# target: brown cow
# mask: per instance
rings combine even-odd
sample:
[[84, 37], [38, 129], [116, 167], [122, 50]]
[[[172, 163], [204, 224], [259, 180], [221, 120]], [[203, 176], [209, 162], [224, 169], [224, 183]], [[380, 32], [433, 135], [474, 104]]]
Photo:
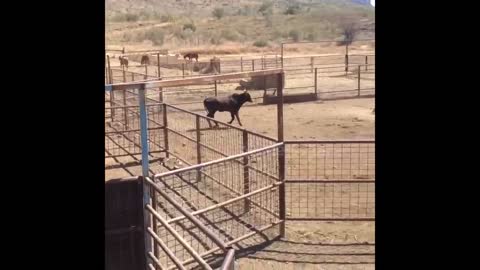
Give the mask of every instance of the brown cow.
[[188, 53], [184, 55], [184, 59], [186, 60], [187, 58], [191, 61], [193, 60], [191, 59], [196, 59], [196, 62], [198, 62], [198, 57], [199, 57], [197, 53]]
[[142, 56], [141, 61], [141, 65], [150, 65], [150, 63], [149, 58], [147, 54], [146, 54]]
[[123, 66], [125, 66], [128, 70], [128, 57], [124, 56], [119, 56], [120, 65]]

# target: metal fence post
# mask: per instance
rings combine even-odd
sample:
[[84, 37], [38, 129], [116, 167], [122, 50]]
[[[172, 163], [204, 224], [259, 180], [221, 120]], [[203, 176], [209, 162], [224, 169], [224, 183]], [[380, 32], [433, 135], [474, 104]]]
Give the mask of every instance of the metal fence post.
[[[278, 150], [279, 174], [279, 179], [282, 183], [279, 187], [279, 211], [280, 219], [284, 221], [279, 225], [279, 231], [281, 238], [285, 237], [285, 225], [286, 213], [285, 190], [285, 147], [283, 143]], [[277, 93], [278, 97], [277, 110], [278, 142], [284, 142], [283, 116], [283, 99], [284, 77], [284, 71], [278, 75], [277, 84]]]
[[347, 53], [345, 56], [345, 73], [347, 73], [349, 68], [348, 65], [349, 67], [349, 58]]
[[218, 94], [217, 83], [216, 79], [214, 82], [214, 86], [215, 96], [219, 95]]
[[[200, 122], [200, 116], [198, 115], [196, 115], [196, 141], [197, 147], [196, 145], [197, 155], [197, 164], [201, 164], [202, 160], [201, 155], [201, 141]], [[201, 168], [198, 168], [197, 171], [197, 181], [198, 183], [201, 179]]]
[[[250, 191], [249, 173], [248, 162], [248, 156], [244, 156], [243, 159], [243, 169], [244, 167], [243, 176], [244, 194], [248, 194]], [[244, 129], [243, 132], [243, 152], [248, 152], [249, 148], [248, 147], [248, 133], [246, 129]], [[250, 209], [250, 200], [251, 199], [247, 198], [244, 204], [244, 208], [245, 212], [249, 211]]]
[[317, 84], [318, 86], [317, 81], [317, 69], [319, 68], [315, 68], [314, 75], [315, 76], [314, 81], [314, 85], [315, 95], [317, 95], [318, 91]]
[[158, 73], [158, 77], [161, 77], [161, 73], [160, 60], [160, 55], [161, 54], [157, 53], [157, 59]]
[[241, 57], [240, 62], [241, 72], [243, 72], [243, 57]]
[[146, 105], [145, 94], [145, 84], [142, 84], [139, 89], [139, 98], [140, 118], [141, 148], [142, 156], [141, 160], [142, 164], [143, 198], [143, 209], [145, 224], [144, 230], [145, 234], [145, 249], [147, 258], [147, 262], [151, 261], [147, 254], [152, 251], [152, 237], [147, 233], [147, 228], [151, 226], [151, 216], [146, 209], [146, 205], [151, 203], [150, 190], [146, 181], [145, 178], [149, 177], [149, 162], [148, 158], [149, 154], [148, 139], [148, 126]]
[[314, 57], [311, 57], [311, 73], [315, 72], [314, 71]]
[[283, 70], [284, 66], [284, 45], [285, 44], [281, 43], [281, 67]]
[[164, 143], [167, 159], [169, 156], [169, 145], [168, 134], [168, 130], [167, 105], [166, 103], [163, 103], [163, 114], [164, 132]]
[[368, 69], [368, 55], [366, 55], [365, 58], [365, 71], [369, 70]]
[[255, 62], [253, 58], [252, 61], [252, 71], [255, 71]]
[[182, 63], [182, 78], [186, 77], [185, 76], [185, 65], [186, 64]]
[[358, 68], [358, 95], [356, 96], [360, 97], [361, 81], [361, 65], [359, 65]]
[[148, 66], [149, 65], [145, 64], [145, 74], [144, 78], [145, 80], [148, 79]]
[[[126, 109], [127, 103], [126, 97], [127, 93], [127, 89], [123, 90], [123, 103], [124, 109], [123, 107], [124, 115], [125, 130], [128, 130], [128, 120], [127, 107]], [[126, 74], [123, 66], [123, 81], [127, 83]]]

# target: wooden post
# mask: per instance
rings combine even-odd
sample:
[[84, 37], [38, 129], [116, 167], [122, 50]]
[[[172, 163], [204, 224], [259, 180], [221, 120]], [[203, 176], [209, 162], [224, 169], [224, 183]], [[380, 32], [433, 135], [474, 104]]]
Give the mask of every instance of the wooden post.
[[[280, 219], [284, 221], [279, 225], [279, 231], [281, 238], [285, 237], [285, 226], [286, 214], [285, 191], [285, 145], [280, 146], [278, 151], [279, 167], [279, 179], [282, 183], [279, 187], [279, 211]], [[284, 77], [284, 72], [278, 74], [277, 85], [277, 93], [278, 97], [277, 110], [277, 122], [278, 142], [284, 142], [283, 116], [283, 99]]]
[[182, 63], [182, 76], [184, 79], [185, 75], [185, 65], [186, 64]]
[[217, 85], [217, 81], [215, 79], [214, 84], [215, 95], [217, 98], [218, 92]]
[[158, 73], [158, 77], [161, 77], [161, 73], [160, 60], [160, 55], [161, 54], [157, 53], [157, 59]]
[[365, 71], [369, 70], [368, 69], [368, 55], [366, 55], [365, 58]]
[[255, 62], [253, 58], [252, 61], [252, 71], [255, 71]]
[[[249, 175], [248, 160], [248, 156], [244, 156], [243, 159], [243, 164], [244, 168], [243, 175], [243, 182], [244, 190], [243, 194], [248, 194], [250, 191]], [[248, 152], [248, 133], [246, 129], [244, 129], [243, 132], [243, 152]], [[250, 210], [250, 199], [246, 199], [244, 205], [244, 211], [246, 212]]]
[[317, 95], [318, 91], [317, 84], [318, 86], [317, 81], [317, 69], [319, 68], [315, 68], [314, 75], [315, 76], [314, 79], [314, 83], [315, 95]]
[[359, 65], [358, 68], [358, 95], [356, 96], [360, 97], [360, 88], [361, 84], [360, 86], [361, 82], [361, 65]]
[[311, 57], [311, 73], [315, 72], [314, 71], [314, 57]]
[[[202, 160], [201, 155], [201, 143], [200, 120], [200, 116], [198, 115], [196, 115], [196, 136], [197, 148], [196, 146], [197, 154], [197, 164], [201, 164]], [[199, 167], [197, 170], [197, 181], [198, 183], [201, 179], [201, 172]]]
[[166, 153], [166, 158], [170, 157], [169, 156], [169, 148], [168, 131], [167, 110], [167, 106], [164, 102], [163, 105], [163, 114], [164, 132], [164, 141]]
[[241, 72], [243, 72], [243, 58], [242, 56], [240, 60]]

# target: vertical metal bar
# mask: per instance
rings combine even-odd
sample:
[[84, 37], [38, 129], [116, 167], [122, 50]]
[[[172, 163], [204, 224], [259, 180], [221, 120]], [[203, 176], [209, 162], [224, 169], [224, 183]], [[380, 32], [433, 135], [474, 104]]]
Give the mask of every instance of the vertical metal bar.
[[319, 68], [315, 68], [315, 72], [314, 74], [315, 78], [314, 79], [315, 95], [319, 94], [318, 93], [318, 91], [317, 84], [318, 86], [317, 81], [317, 69]]
[[126, 82], [126, 74], [125, 67], [126, 66], [122, 65], [122, 72], [123, 78], [123, 82]]
[[148, 66], [149, 65], [145, 64], [145, 72], [144, 79], [148, 79]]
[[[196, 140], [197, 146], [196, 144], [197, 156], [197, 164], [201, 164], [202, 160], [201, 155], [201, 141], [200, 122], [200, 116], [198, 115], [196, 115]], [[198, 183], [201, 179], [201, 172], [199, 167], [197, 170], [197, 181]]]
[[359, 98], [360, 94], [361, 80], [361, 65], [359, 65], [358, 68], [358, 95], [357, 95]]
[[349, 61], [348, 54], [346, 54], [345, 57], [345, 73], [349, 72], [348, 71], [348, 69]]
[[275, 68], [278, 68], [278, 56], [279, 55], [275, 54]]
[[218, 67], [219, 71], [218, 69], [219, 74], [221, 74], [221, 61], [222, 60], [218, 59]]
[[182, 78], [186, 77], [185, 76], [185, 65], [186, 64], [182, 63]]
[[[150, 191], [152, 204], [152, 208], [156, 211], [157, 211], [157, 196], [155, 188], [152, 186], [150, 186]], [[155, 257], [158, 258], [160, 257], [160, 250], [158, 246], [159, 245], [154, 242], [156, 241], [152, 241], [153, 249]], [[158, 235], [158, 223], [157, 219], [153, 218], [152, 219], [152, 223], [153, 231]], [[160, 269], [156, 266], [155, 267], [156, 269]]]
[[113, 75], [110, 62], [110, 58], [108, 54], [107, 56], [107, 62], [109, 74], [109, 84], [112, 84], [113, 83], [113, 79], [112, 76], [113, 78], [112, 74]]
[[253, 58], [252, 61], [252, 71], [255, 71], [255, 62]]
[[[147, 228], [151, 226], [151, 216], [146, 209], [146, 205], [151, 204], [150, 190], [147, 183], [145, 178], [148, 178], [149, 169], [148, 154], [149, 156], [148, 137], [148, 126], [146, 105], [145, 98], [145, 84], [142, 84], [139, 89], [139, 97], [140, 119], [141, 145], [142, 159], [141, 157], [142, 165], [142, 169], [143, 197], [143, 209], [145, 224], [144, 223], [145, 250], [147, 255], [152, 250], [152, 237], [147, 233]], [[151, 259], [147, 256], [147, 263]]]
[[214, 84], [215, 96], [217, 96], [218, 95], [217, 82], [215, 79]]
[[[124, 116], [125, 130], [128, 130], [128, 120], [127, 107], [126, 109], [127, 103], [126, 97], [127, 93], [127, 89], [123, 90], [123, 103], [124, 109], [123, 107]], [[124, 69], [123, 71], [123, 79], [125, 83], [126, 81], [126, 74]]]
[[161, 77], [161, 73], [160, 60], [160, 55], [161, 54], [157, 53], [157, 61], [158, 73], [158, 77]]
[[241, 72], [243, 72], [243, 58], [242, 56], [240, 60]]
[[167, 106], [164, 102], [163, 107], [163, 114], [164, 132], [164, 143], [166, 152], [166, 156], [168, 159], [169, 155], [169, 146], [168, 133], [167, 110]]
[[315, 72], [314, 71], [314, 57], [311, 57], [311, 73]]
[[284, 66], [284, 43], [281, 43], [281, 67], [283, 70]]
[[[280, 219], [284, 221], [279, 225], [279, 232], [281, 237], [285, 237], [286, 204], [285, 199], [285, 148], [284, 144], [278, 148], [279, 168], [279, 179], [282, 183], [279, 187], [279, 211]], [[284, 77], [284, 71], [283, 73], [278, 74], [277, 87], [277, 93], [278, 97], [277, 110], [278, 142], [284, 142], [283, 115], [283, 99]]]
[[145, 84], [142, 84], [139, 89], [139, 100], [140, 116], [141, 142], [142, 170], [142, 174], [144, 177], [148, 177], [149, 169], [148, 154], [149, 156], [148, 137], [148, 126], [147, 115], [145, 95]]
[[366, 55], [365, 58], [365, 71], [369, 70], [368, 69], [368, 55]]
[[135, 81], [135, 75], [132, 71], [131, 76], [132, 74], [132, 81]]
[[[113, 108], [114, 106], [114, 92], [113, 90], [109, 93], [111, 112], [112, 113], [110, 115], [112, 123], [114, 121], [115, 111]], [[108, 54], [107, 57], [107, 63], [109, 71], [109, 80], [110, 78], [109, 84], [112, 84], [113, 82], [113, 73], [111, 69], [110, 60], [110, 58]]]
[[[243, 159], [243, 164], [244, 168], [243, 173], [243, 178], [244, 194], [248, 194], [250, 191], [250, 181], [248, 163], [248, 156], [244, 156]], [[243, 152], [248, 152], [248, 133], [246, 129], [244, 129], [243, 132]], [[245, 211], [249, 211], [250, 209], [250, 199], [246, 197], [244, 207]]]

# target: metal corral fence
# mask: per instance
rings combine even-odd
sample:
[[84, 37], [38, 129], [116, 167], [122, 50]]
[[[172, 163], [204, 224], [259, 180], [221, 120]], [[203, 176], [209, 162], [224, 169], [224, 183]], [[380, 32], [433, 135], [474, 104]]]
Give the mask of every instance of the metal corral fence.
[[[324, 100], [341, 98], [362, 97], [371, 97], [375, 95], [375, 65], [369, 65], [369, 67], [359, 65], [356, 69], [352, 68], [349, 73], [345, 74], [341, 67], [315, 68], [312, 73], [298, 74], [285, 74], [286, 82], [286, 86], [284, 90], [285, 95], [308, 94], [316, 95], [319, 98]], [[167, 87], [147, 87], [146, 92], [147, 102], [165, 102], [172, 105], [177, 105], [190, 110], [203, 108], [203, 99], [208, 96], [225, 96], [239, 91], [235, 90], [240, 86], [238, 78], [229, 80], [222, 80], [196, 85], [177, 86]], [[139, 80], [132, 77], [146, 77], [142, 74], [138, 74], [128, 71], [119, 71], [120, 80], [115, 80], [115, 83], [128, 82], [147, 82], [159, 79], [154, 76], [148, 76], [148, 79]], [[249, 90], [250, 93], [255, 103], [260, 103], [265, 102], [265, 96], [272, 94], [272, 89], [275, 90], [275, 83], [267, 83], [263, 90]], [[115, 91], [116, 101], [122, 96]], [[128, 74], [124, 82], [122, 73]], [[202, 78], [198, 76], [187, 78]], [[130, 102], [127, 97], [126, 103]]]
[[[310, 67], [293, 69], [285, 73], [286, 82], [285, 89], [285, 95], [308, 94], [314, 94], [321, 99], [330, 99], [360, 97], [370, 97], [375, 95], [375, 64], [363, 65], [351, 66], [348, 72], [345, 72], [343, 66], [332, 66], [316, 67], [312, 69]], [[162, 88], [153, 88], [149, 87], [147, 90], [147, 97], [158, 102], [166, 102], [173, 105], [201, 104], [203, 100], [206, 96], [211, 96], [226, 95], [230, 94], [240, 87], [239, 80], [219, 80], [208, 84]], [[112, 78], [112, 83], [133, 82], [145, 82], [159, 80], [157, 76], [129, 70], [112, 68], [108, 79]], [[264, 96], [271, 93], [267, 91], [275, 87], [270, 85], [266, 84], [264, 89], [251, 89], [250, 92], [253, 99], [259, 101], [264, 100]], [[212, 75], [186, 75], [185, 78], [194, 78], [207, 77]], [[165, 77], [161, 79], [168, 80], [173, 78]]]
[[[283, 144], [279, 143], [268, 147], [251, 151], [246, 153], [156, 175], [152, 181], [147, 179], [146, 184], [150, 187], [151, 203], [146, 205], [151, 220], [147, 230], [154, 240], [153, 246], [148, 253], [154, 264], [162, 269], [171, 269], [184, 267], [188, 269], [200, 266], [205, 269], [211, 269], [211, 265], [220, 257], [224, 257], [228, 247], [239, 243], [246, 239], [284, 222], [280, 218], [279, 187], [282, 183], [279, 178], [278, 151]], [[274, 237], [280, 233], [277, 231], [270, 236]], [[243, 243], [242, 248], [249, 244]]]
[[375, 220], [375, 141], [285, 141], [286, 171], [286, 190], [287, 220]]
[[[138, 175], [138, 168], [132, 168], [141, 164], [142, 147], [141, 118], [143, 108], [148, 129], [145, 139], [149, 149], [148, 156], [151, 174], [162, 172], [163, 168], [162, 162], [163, 158], [172, 156], [183, 162], [184, 166], [201, 163], [260, 148], [274, 144], [277, 140], [264, 135], [255, 133], [238, 127], [210, 119], [211, 123], [218, 123], [218, 128], [210, 129], [209, 120], [206, 116], [194, 113], [170, 104], [160, 103], [164, 91], [160, 91], [160, 96], [157, 89], [165, 87], [151, 86], [146, 83], [136, 83], [134, 87], [128, 87], [126, 83], [124, 88], [105, 92], [105, 148], [106, 168], [116, 170], [124, 168], [128, 176]], [[242, 77], [276, 74], [279, 70], [248, 73], [213, 76], [219, 80], [237, 76]], [[210, 79], [206, 78], [192, 78], [191, 80], [201, 83]], [[139, 106], [141, 100], [139, 92], [143, 91], [144, 99], [144, 106]], [[174, 86], [171, 81], [163, 81], [168, 85]], [[136, 89], [141, 85], [144, 89]], [[152, 92], [155, 96], [148, 97]]]
[[[124, 169], [133, 175], [144, 175], [144, 191], [146, 246], [149, 269], [210, 269], [224, 262], [221, 269], [232, 269], [234, 253], [229, 247], [245, 248], [253, 244], [246, 239], [285, 236], [285, 220], [375, 220], [375, 141], [283, 141], [283, 105], [280, 101], [277, 106], [278, 120], [278, 139], [272, 138], [208, 118], [170, 104], [160, 103], [147, 97], [148, 89], [163, 89], [173, 87], [180, 87], [255, 76], [278, 76], [277, 94], [282, 101], [284, 75], [281, 69], [248, 73], [220, 75], [196, 78], [110, 85], [106, 85], [106, 129], [105, 148], [106, 168]], [[168, 165], [165, 161], [173, 158], [180, 160], [183, 164]], [[208, 120], [218, 122], [219, 128], [210, 128]], [[268, 230], [278, 225], [279, 230]], [[137, 172], [131, 169], [135, 164]]]

